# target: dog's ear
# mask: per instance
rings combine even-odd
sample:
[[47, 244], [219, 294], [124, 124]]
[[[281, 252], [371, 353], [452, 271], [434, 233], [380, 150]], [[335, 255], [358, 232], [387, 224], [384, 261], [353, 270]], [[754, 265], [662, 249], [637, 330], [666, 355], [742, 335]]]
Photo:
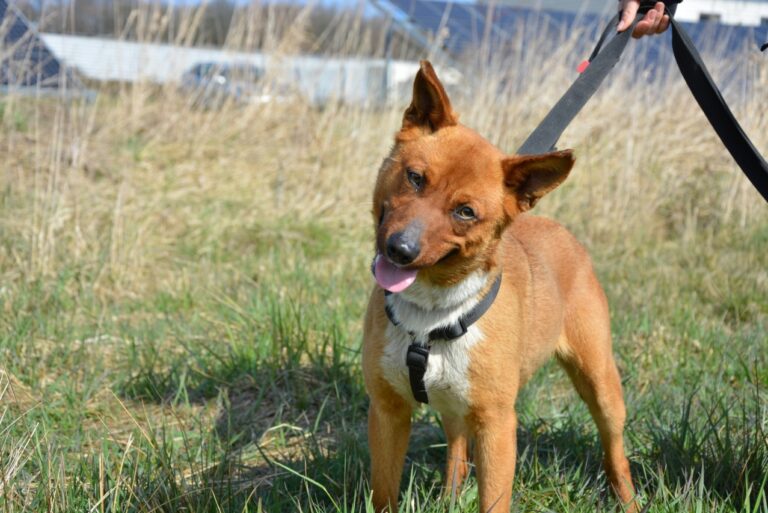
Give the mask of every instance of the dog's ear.
[[529, 210], [537, 203], [539, 199], [552, 190], [565, 180], [574, 164], [573, 150], [564, 150], [545, 154], [531, 155], [517, 155], [505, 158], [502, 162], [505, 184], [514, 202], [517, 211], [521, 212]]
[[422, 127], [435, 131], [443, 127], [458, 124], [458, 118], [453, 111], [447, 94], [436, 74], [430, 62], [426, 60], [422, 60], [413, 85], [413, 97], [410, 106], [406, 109], [403, 120], [403, 129], [414, 127]]

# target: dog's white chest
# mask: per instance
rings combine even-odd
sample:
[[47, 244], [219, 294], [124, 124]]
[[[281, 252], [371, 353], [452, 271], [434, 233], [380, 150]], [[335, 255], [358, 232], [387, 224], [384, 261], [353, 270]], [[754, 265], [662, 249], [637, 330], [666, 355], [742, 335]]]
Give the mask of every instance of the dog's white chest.
[[[411, 389], [406, 361], [407, 350], [413, 339], [410, 333], [421, 343], [426, 342], [428, 333], [435, 328], [453, 323], [477, 304], [476, 296], [486, 283], [487, 276], [478, 273], [467, 278], [460, 284], [448, 289], [436, 289], [416, 283], [399, 296], [390, 296], [387, 301], [399, 325], [388, 324], [385, 335], [387, 340], [381, 362], [384, 376], [397, 392], [413, 404], [418, 404], [414, 398]], [[442, 414], [464, 416], [470, 405], [470, 392], [471, 384], [468, 376], [472, 347], [484, 338], [476, 324], [469, 327], [466, 334], [456, 339], [432, 341], [424, 380], [430, 405]]]
[[[468, 376], [471, 347], [483, 337], [477, 326], [470, 326], [465, 336], [449, 341], [435, 341], [431, 346], [424, 380], [430, 405], [442, 414], [464, 416], [470, 404], [470, 382]], [[387, 341], [382, 359], [382, 366], [385, 377], [401, 396], [416, 404], [411, 390], [406, 359], [407, 349], [411, 342], [410, 336], [396, 326], [389, 325], [386, 332]]]

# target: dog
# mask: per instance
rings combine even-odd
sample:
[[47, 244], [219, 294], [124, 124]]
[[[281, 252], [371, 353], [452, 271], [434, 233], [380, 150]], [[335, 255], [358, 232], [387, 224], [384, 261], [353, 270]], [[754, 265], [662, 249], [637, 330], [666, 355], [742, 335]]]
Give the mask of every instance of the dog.
[[445, 494], [456, 494], [469, 471], [469, 448], [472, 441], [481, 512], [509, 512], [516, 461], [516, 398], [521, 387], [545, 361], [554, 354], [587, 405], [599, 431], [609, 483], [627, 510], [636, 511], [632, 479], [623, 444], [625, 409], [620, 378], [612, 353], [608, 304], [586, 251], [561, 224], [526, 213], [543, 197], [566, 179], [575, 161], [571, 150], [535, 155], [506, 155], [470, 128], [460, 124], [444, 88], [429, 61], [422, 61], [413, 86], [413, 96], [390, 154], [380, 167], [373, 195], [373, 212], [376, 235], [376, 255], [372, 269], [376, 280], [364, 319], [363, 376], [369, 398], [368, 435], [370, 448], [372, 501], [376, 511], [395, 511], [409, 437], [412, 411], [422, 402], [427, 402], [441, 414], [447, 440]]

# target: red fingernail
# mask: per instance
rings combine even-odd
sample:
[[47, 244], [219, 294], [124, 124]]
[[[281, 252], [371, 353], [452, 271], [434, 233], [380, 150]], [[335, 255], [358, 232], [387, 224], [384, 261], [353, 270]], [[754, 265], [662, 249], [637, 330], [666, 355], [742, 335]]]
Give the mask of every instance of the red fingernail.
[[578, 74], [579, 73], [583, 73], [588, 67], [590, 63], [588, 60], [583, 60], [577, 67]]

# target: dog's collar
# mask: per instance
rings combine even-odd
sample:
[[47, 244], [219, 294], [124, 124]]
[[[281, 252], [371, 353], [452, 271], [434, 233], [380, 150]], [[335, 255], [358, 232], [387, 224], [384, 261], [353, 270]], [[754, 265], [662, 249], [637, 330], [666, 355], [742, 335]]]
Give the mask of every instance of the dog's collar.
[[[409, 332], [413, 342], [409, 345], [406, 355], [406, 365], [409, 370], [409, 378], [412, 394], [417, 401], [425, 404], [429, 402], [424, 379], [430, 348], [429, 342], [436, 340], [452, 340], [460, 337], [467, 333], [469, 327], [480, 319], [492, 305], [500, 289], [502, 275], [499, 273], [491, 288], [477, 304], [468, 312], [450, 325], [434, 329], [428, 333], [426, 344], [422, 344], [417, 341], [413, 333]], [[400, 324], [389, 305], [385, 303], [385, 311], [390, 322], [396, 327]], [[390, 295], [389, 291], [385, 291], [385, 296]]]
[[[428, 334], [427, 339], [428, 343], [435, 340], [454, 340], [466, 334], [469, 327], [480, 319], [492, 305], [499, 291], [503, 275], [499, 274], [490, 289], [478, 303], [468, 312], [451, 324], [431, 330]], [[388, 318], [391, 323], [396, 326], [400, 325], [390, 305], [385, 303], [385, 311]], [[384, 291], [385, 296], [392, 295], [390, 291]]]

